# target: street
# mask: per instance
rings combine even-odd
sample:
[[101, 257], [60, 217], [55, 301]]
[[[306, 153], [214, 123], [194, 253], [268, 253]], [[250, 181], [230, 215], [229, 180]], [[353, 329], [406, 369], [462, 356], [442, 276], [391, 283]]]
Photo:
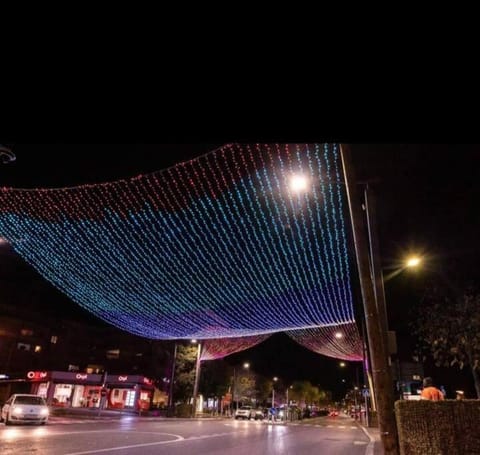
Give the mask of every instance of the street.
[[145, 418], [133, 416], [123, 416], [119, 419], [83, 420], [68, 418], [53, 418], [46, 426], [31, 426], [27, 425], [6, 427], [0, 424], [0, 454], [23, 454], [33, 452], [40, 455], [76, 455], [101, 453], [106, 454], [192, 454], [280, 454], [309, 455], [314, 453], [360, 455], [365, 454], [370, 441], [365, 432], [348, 417], [340, 416], [336, 418], [320, 417], [286, 425], [279, 423], [274, 424], [258, 421], [237, 421], [230, 419], [202, 419], [192, 420]]

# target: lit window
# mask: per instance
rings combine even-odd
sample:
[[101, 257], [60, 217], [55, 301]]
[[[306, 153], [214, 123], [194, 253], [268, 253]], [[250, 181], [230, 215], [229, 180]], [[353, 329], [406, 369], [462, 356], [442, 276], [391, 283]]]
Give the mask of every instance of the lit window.
[[115, 349], [111, 350], [107, 350], [106, 355], [107, 359], [118, 359], [120, 355], [120, 350], [118, 349]]
[[52, 335], [51, 338], [51, 340], [50, 340], [52, 344], [56, 344], [58, 339], [58, 337], [54, 335]]

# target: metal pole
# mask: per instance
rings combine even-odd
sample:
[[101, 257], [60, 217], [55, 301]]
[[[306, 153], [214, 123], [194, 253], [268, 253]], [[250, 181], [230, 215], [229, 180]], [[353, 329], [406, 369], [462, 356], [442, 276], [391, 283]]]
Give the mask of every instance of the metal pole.
[[199, 341], [198, 345], [197, 356], [196, 365], [195, 378], [193, 396], [193, 418], [196, 414], [197, 398], [199, 381], [200, 371], [200, 367], [201, 359], [200, 361], [201, 353], [201, 344]]
[[287, 386], [286, 393], [286, 411], [285, 420], [287, 423], [288, 419], [289, 402], [288, 396], [288, 392], [289, 388]]
[[234, 365], [233, 376], [233, 399], [235, 402], [235, 409], [238, 410], [238, 399], [236, 399], [236, 368]]
[[371, 278], [367, 239], [361, 207], [357, 198], [355, 179], [351, 162], [350, 152], [347, 146], [341, 145], [340, 149], [350, 212], [357, 264], [363, 301], [367, 334], [369, 341], [370, 357], [376, 394], [377, 406], [380, 434], [386, 455], [398, 455], [398, 449], [394, 411], [394, 405], [391, 375], [387, 359], [387, 351], [384, 341], [386, 337], [381, 332], [381, 324], [379, 318], [379, 314], [375, 299], [374, 287]]
[[378, 322], [380, 325], [380, 331], [384, 338], [383, 342], [387, 349], [388, 363], [391, 364], [388, 348], [388, 323], [384, 285], [383, 274], [381, 266], [377, 224], [376, 207], [376, 197], [367, 183], [364, 193], [369, 239], [372, 281], [374, 285], [374, 291], [376, 304], [379, 317]]
[[176, 363], [177, 345], [176, 341], [174, 344], [174, 349], [172, 365], [172, 369], [170, 382], [169, 393], [169, 397], [168, 404], [169, 408], [173, 408], [173, 401], [174, 381]]
[[101, 395], [99, 405], [98, 415], [100, 418], [102, 408], [104, 405], [107, 398], [106, 396], [103, 396], [103, 393], [105, 389], [108, 375], [107, 371], [104, 371], [104, 372], [102, 380], [102, 384]]

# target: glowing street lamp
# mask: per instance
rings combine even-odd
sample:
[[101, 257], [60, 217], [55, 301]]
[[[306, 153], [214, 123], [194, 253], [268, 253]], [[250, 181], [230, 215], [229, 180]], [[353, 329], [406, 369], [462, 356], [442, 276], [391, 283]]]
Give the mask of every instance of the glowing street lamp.
[[414, 256], [409, 258], [408, 258], [406, 262], [406, 267], [410, 268], [414, 268], [418, 266], [421, 262], [421, 258], [417, 257], [418, 256]]
[[307, 191], [308, 185], [308, 180], [305, 176], [299, 175], [295, 175], [291, 177], [290, 182], [290, 189], [294, 192], [298, 193]]
[[335, 338], [338, 339], [339, 339], [343, 338], [343, 334], [340, 332], [336, 332], [335, 334]]

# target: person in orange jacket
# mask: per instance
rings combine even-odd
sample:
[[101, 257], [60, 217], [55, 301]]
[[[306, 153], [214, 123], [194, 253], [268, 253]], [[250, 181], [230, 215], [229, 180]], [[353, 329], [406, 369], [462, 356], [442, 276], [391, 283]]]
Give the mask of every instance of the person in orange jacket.
[[433, 401], [439, 401], [444, 400], [444, 395], [439, 389], [434, 386], [433, 381], [431, 377], [425, 377], [423, 381], [423, 389], [421, 393], [421, 399]]

